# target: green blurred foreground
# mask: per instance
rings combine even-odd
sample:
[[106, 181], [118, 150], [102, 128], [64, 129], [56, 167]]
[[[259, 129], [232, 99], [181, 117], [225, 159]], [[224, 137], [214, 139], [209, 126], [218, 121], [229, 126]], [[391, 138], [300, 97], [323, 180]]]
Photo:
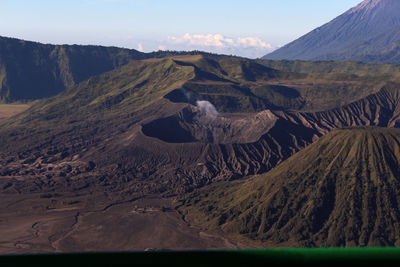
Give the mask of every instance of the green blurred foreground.
[[210, 251], [199, 251], [181, 252], [159, 251], [124, 253], [93, 253], [71, 254], [27, 255], [8, 255], [0, 257], [0, 266], [13, 266], [17, 265], [32, 266], [40, 266], [50, 264], [56, 266], [73, 266], [77, 265], [92, 266], [128, 265], [137, 266], [245, 266], [272, 266], [280, 264], [313, 265], [344, 265], [356, 263], [367, 264], [381, 264], [394, 266], [400, 263], [400, 248], [322, 248], [310, 249], [304, 248], [302, 249], [273, 249]]

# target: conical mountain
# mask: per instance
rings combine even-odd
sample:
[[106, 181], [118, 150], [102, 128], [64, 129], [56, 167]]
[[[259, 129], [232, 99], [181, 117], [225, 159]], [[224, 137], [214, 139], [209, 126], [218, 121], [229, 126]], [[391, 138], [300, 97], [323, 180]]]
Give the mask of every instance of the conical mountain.
[[186, 198], [183, 209], [193, 209], [194, 205], [201, 215], [196, 217], [190, 211], [191, 219], [207, 218], [200, 223], [215, 226], [231, 234], [239, 234], [248, 238], [262, 241], [266, 244], [297, 246], [400, 246], [400, 131], [396, 129], [376, 128], [351, 128], [333, 131], [305, 149], [299, 152], [268, 173], [239, 183], [219, 185], [206, 189], [199, 193], [194, 193]]
[[396, 63], [400, 62], [400, 1], [396, 0], [366, 0], [328, 23], [320, 27], [266, 56], [263, 58], [278, 60], [282, 59], [297, 60], [352, 60], [368, 62], [380, 62]]

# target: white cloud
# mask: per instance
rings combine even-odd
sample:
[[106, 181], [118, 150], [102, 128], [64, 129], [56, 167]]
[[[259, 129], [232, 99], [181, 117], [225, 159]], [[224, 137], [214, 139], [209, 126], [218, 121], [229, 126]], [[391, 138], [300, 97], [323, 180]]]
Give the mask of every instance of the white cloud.
[[231, 54], [253, 58], [262, 56], [274, 50], [273, 46], [257, 37], [242, 37], [234, 38], [226, 37], [221, 34], [193, 34], [187, 33], [182, 36], [169, 36], [167, 42], [169, 47], [173, 47], [173, 50], [202, 50], [216, 53]]
[[224, 47], [224, 41], [225, 37], [220, 34], [206, 34], [208, 35], [196, 34], [192, 35], [188, 33], [187, 33], [182, 37], [169, 37], [167, 38], [173, 42], [180, 43], [184, 43], [195, 46], [216, 47]]
[[263, 41], [259, 38], [255, 37], [246, 37], [242, 38], [238, 38], [237, 42], [242, 46], [247, 47], [263, 48], [268, 49], [273, 49], [272, 45]]
[[164, 51], [168, 50], [181, 51], [186, 51], [197, 50], [214, 53], [241, 56], [251, 58], [261, 57], [269, 53], [278, 48], [277, 46], [272, 45], [258, 37], [247, 36], [241, 37], [230, 37], [219, 34], [195, 34], [189, 33], [179, 36], [169, 36], [165, 38], [149, 39], [138, 37], [129, 33], [125, 35], [117, 35], [107, 36], [107, 44], [103, 41], [102, 45], [110, 45], [136, 49], [143, 52], [156, 51], [160, 50]]

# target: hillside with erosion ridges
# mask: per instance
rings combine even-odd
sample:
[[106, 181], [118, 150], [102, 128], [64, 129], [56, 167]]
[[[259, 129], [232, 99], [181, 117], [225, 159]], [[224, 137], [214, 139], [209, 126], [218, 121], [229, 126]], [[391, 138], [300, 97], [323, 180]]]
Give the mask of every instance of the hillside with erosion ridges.
[[[238, 164], [234, 155], [231, 163], [226, 164], [224, 157], [230, 160], [229, 151], [234, 149], [243, 150], [229, 142], [229, 138], [219, 137], [230, 143], [222, 146], [207, 139], [188, 142], [181, 140], [177, 142], [166, 142], [150, 136], [158, 132], [150, 126], [153, 121], [185, 113], [194, 118], [199, 114], [199, 108], [187, 102], [171, 101], [167, 99], [170, 93], [185, 87], [225, 84], [229, 88], [236, 88], [235, 95], [228, 91], [220, 92], [221, 97], [243, 102], [249, 110], [262, 109], [268, 104], [266, 100], [255, 96], [247, 89], [241, 88], [235, 80], [228, 80], [228, 74], [218, 73], [219, 67], [212, 72], [206, 72], [207, 67], [213, 70], [218, 62], [204, 57], [184, 57], [177, 59], [147, 60], [130, 64], [112, 72], [89, 80], [53, 98], [40, 102], [28, 111], [3, 123], [2, 138], [7, 147], [3, 147], [2, 152], [6, 155], [3, 164], [2, 174], [11, 179], [17, 177], [32, 177], [23, 182], [15, 180], [9, 185], [7, 179], [1, 180], [7, 183], [6, 190], [73, 190], [81, 184], [96, 184], [99, 179], [109, 186], [130, 188], [126, 183], [130, 181], [134, 184], [147, 182], [148, 186], [134, 190], [173, 191], [180, 191], [207, 183], [213, 178], [223, 179], [264, 168], [257, 161], [264, 155], [254, 154], [254, 166]], [[247, 129], [241, 125], [246, 115], [230, 119], [222, 119], [218, 127], [236, 124], [233, 134]], [[260, 116], [254, 115], [254, 120], [263, 120], [268, 122], [253, 139], [257, 140], [270, 126], [274, 119], [268, 112]], [[77, 179], [68, 187], [65, 177], [81, 177], [85, 175], [88, 180]], [[226, 69], [225, 73], [231, 72], [241, 79], [244, 75], [240, 69]], [[279, 75], [275, 71], [256, 65], [260, 69], [273, 75]], [[46, 180], [51, 177], [50, 185], [36, 180]], [[279, 157], [274, 157], [274, 161], [279, 161]], [[198, 98], [204, 100], [199, 92]], [[221, 136], [221, 130], [215, 133]], [[247, 137], [242, 133], [242, 139]]]
[[[27, 111], [4, 117], [0, 122], [0, 193], [2, 200], [0, 207], [0, 225], [0, 251], [11, 253], [42, 252], [74, 252], [85, 249], [96, 251], [111, 250], [132, 250], [152, 248], [196, 249], [203, 248], [248, 248], [256, 239], [259, 246], [282, 244], [288, 235], [298, 237], [297, 232], [290, 232], [288, 228], [274, 236], [250, 234], [242, 241], [210, 232], [204, 233], [202, 228], [192, 227], [172, 205], [173, 197], [191, 192], [203, 192], [203, 187], [216, 186], [222, 190], [221, 182], [237, 183], [256, 175], [269, 175], [275, 167], [284, 165], [287, 159], [337, 128], [352, 126], [378, 126], [395, 128], [399, 126], [399, 77], [395, 71], [367, 73], [362, 71], [372, 66], [362, 66], [350, 73], [298, 73], [276, 70], [252, 60], [240, 58], [197, 55], [183, 55], [132, 61], [118, 68], [88, 79], [52, 97], [33, 102]], [[310, 235], [293, 243], [294, 238], [284, 244], [292, 246], [299, 244], [319, 245], [333, 243], [322, 237], [316, 241]], [[391, 244], [391, 237], [383, 240], [368, 236], [368, 244]], [[337, 243], [348, 245], [353, 244], [338, 238]], [[201, 218], [209, 218], [207, 213]]]
[[205, 228], [222, 230], [227, 235], [259, 241], [258, 245], [267, 246], [331, 247], [342, 246], [399, 246], [399, 230], [400, 210], [398, 204], [400, 200], [399, 183], [400, 131], [396, 129], [362, 127], [335, 130], [293, 156], [266, 174], [235, 183], [222, 183], [207, 187], [184, 197], [177, 204], [190, 222]]
[[399, 29], [400, 21], [400, 2], [396, 0], [366, 0], [328, 23], [318, 28], [264, 57], [266, 59], [278, 60], [282, 59], [293, 60], [347, 60], [378, 63], [400, 63], [400, 51], [399, 47], [400, 33]]
[[[215, 181], [235, 179], [250, 175], [264, 173], [333, 129], [350, 126], [371, 125], [390, 127], [398, 127], [398, 94], [399, 86], [395, 81], [386, 83], [387, 77], [374, 76], [372, 81], [370, 76], [350, 76], [346, 78], [333, 76], [318, 77], [274, 70], [245, 59], [217, 59], [201, 56], [182, 56], [169, 58], [135, 61], [115, 70], [90, 79], [54, 97], [38, 102], [27, 111], [3, 122], [1, 131], [2, 153], [1, 169], [3, 190], [7, 192], [22, 192], [73, 191], [92, 186], [98, 190], [124, 190], [128, 196], [131, 192], [172, 194], [189, 191]], [[313, 108], [317, 110], [340, 105], [323, 111], [306, 111]], [[349, 96], [344, 100], [338, 91]]]

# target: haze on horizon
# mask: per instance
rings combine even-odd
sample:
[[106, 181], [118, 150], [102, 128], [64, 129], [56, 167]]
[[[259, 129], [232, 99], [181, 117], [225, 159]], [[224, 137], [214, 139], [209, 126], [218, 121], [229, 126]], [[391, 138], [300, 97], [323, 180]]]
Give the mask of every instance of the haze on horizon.
[[167, 1], [155, 0], [84, 0], [55, 1], [45, 0], [30, 1], [26, 0], [0, 0], [0, 36], [4, 36], [55, 44], [88, 44], [131, 48], [146, 52], [158, 50], [199, 50], [217, 53], [230, 54], [253, 58], [260, 57], [316, 28], [326, 23], [350, 8], [358, 4], [362, 0], [344, 0], [332, 1], [306, 0], [302, 1], [288, 0], [277, 1], [269, 0], [260, 1], [256, 0], [241, 1], [237, 0], [226, 0], [216, 1], [206, 0], [199, 2], [195, 1], [171, 0]]

